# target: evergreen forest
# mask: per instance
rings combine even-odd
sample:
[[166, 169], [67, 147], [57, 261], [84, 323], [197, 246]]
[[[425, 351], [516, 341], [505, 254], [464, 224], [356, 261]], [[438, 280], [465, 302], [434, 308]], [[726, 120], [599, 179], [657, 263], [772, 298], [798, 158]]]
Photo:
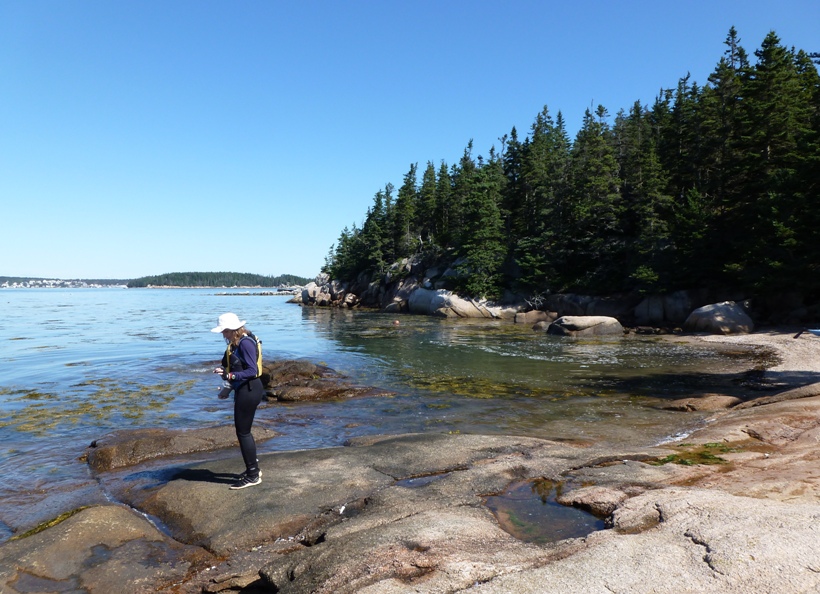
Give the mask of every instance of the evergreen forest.
[[545, 106], [523, 139], [515, 127], [483, 156], [475, 156], [471, 140], [456, 164], [412, 164], [398, 189], [390, 183], [376, 193], [361, 225], [345, 228], [327, 255], [323, 271], [339, 281], [377, 280], [394, 262], [411, 257], [453, 266], [458, 273], [451, 288], [467, 296], [497, 299], [506, 289], [525, 296], [570, 291], [601, 295], [623, 292], [660, 293], [689, 288], [731, 289], [762, 295], [796, 291], [817, 297], [820, 289], [820, 82], [816, 64], [819, 55], [784, 46], [774, 31], [768, 34], [751, 58], [743, 48], [734, 27], [725, 40], [725, 52], [703, 85], [685, 75], [673, 89], [661, 89], [652, 106], [636, 103], [612, 116], [604, 106], [585, 112], [580, 130], [570, 139], [561, 112], [553, 116]]
[[310, 279], [288, 274], [276, 276], [268, 276], [246, 273], [224, 272], [185, 272], [181, 273], [171, 273], [154, 276], [143, 277], [127, 282], [127, 288], [142, 288], [150, 286], [191, 287], [260, 287], [299, 286], [309, 283]]

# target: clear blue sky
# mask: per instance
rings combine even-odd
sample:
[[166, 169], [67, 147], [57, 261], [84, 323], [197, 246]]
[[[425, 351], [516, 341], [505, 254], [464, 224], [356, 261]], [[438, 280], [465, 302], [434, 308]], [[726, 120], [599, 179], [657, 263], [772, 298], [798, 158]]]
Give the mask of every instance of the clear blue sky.
[[687, 72], [703, 85], [723, 54], [726, 35], [733, 25], [750, 57], [771, 29], [785, 45], [820, 52], [820, 0], [708, 0], [529, 1], [469, 0], [270, 1], [146, 0], [136, 1], [0, 0], [0, 194], [3, 252], [0, 275], [69, 278], [129, 278], [178, 271], [227, 271], [314, 276], [343, 228], [362, 221], [376, 191], [389, 182], [399, 186], [411, 163], [455, 163], [473, 138], [475, 155], [485, 155], [514, 125], [523, 139], [542, 106], [563, 114], [573, 137], [586, 109], [602, 103], [612, 115], [638, 101], [650, 106], [660, 89], [674, 87]]

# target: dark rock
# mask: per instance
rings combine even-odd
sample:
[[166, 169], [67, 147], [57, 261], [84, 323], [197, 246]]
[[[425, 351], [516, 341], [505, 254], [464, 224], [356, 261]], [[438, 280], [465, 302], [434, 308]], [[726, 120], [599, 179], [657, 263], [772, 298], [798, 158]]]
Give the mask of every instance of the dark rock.
[[[208, 451], [237, 446], [237, 441], [234, 426], [225, 425], [191, 430], [152, 429], [125, 430], [116, 432], [94, 441], [87, 451], [87, 462], [94, 472], [103, 472], [134, 465], [151, 459]], [[275, 432], [257, 424], [252, 432], [256, 441], [263, 441], [276, 436]]]
[[346, 381], [343, 376], [327, 367], [303, 360], [287, 360], [273, 363], [265, 363], [262, 378], [268, 398], [284, 402], [322, 401], [365, 396], [385, 395], [387, 392], [368, 387], [358, 386]]

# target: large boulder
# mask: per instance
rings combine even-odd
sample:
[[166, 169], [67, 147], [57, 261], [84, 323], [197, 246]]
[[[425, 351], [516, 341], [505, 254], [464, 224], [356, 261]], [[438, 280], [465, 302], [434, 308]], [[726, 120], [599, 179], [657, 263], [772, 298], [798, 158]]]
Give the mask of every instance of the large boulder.
[[315, 299], [319, 292], [319, 286], [315, 282], [311, 282], [303, 287], [301, 294], [302, 303], [307, 304], [311, 304], [315, 303]]
[[408, 309], [408, 302], [410, 297], [418, 287], [418, 282], [415, 278], [409, 277], [397, 281], [391, 285], [389, 290], [384, 297], [382, 304], [382, 310], [386, 313], [393, 313], [406, 312]]
[[433, 290], [419, 287], [412, 292], [408, 300], [409, 313], [451, 318], [476, 318], [499, 319], [513, 319], [518, 311], [517, 307], [506, 307], [492, 305], [484, 301], [475, 300], [461, 297], [447, 290], [441, 289]]
[[414, 314], [429, 315], [445, 315], [442, 313], [447, 307], [447, 299], [451, 292], [442, 289], [434, 290], [422, 288], [417, 288], [410, 296], [408, 300], [409, 311]]
[[341, 302], [342, 307], [352, 308], [358, 305], [360, 300], [355, 294], [351, 293], [346, 293], [343, 298]]
[[333, 302], [343, 301], [347, 293], [348, 287], [347, 283], [344, 283], [336, 280], [332, 280], [328, 285], [329, 290], [331, 298]]
[[564, 316], [554, 321], [547, 329], [547, 334], [567, 336], [593, 336], [616, 335], [623, 335], [624, 331], [623, 327], [617, 319], [605, 316]]
[[484, 305], [474, 300], [461, 297], [455, 294], [450, 294], [447, 305], [455, 316], [461, 318], [490, 318], [495, 317]]
[[754, 323], [742, 307], [732, 300], [720, 303], [706, 305], [693, 311], [686, 320], [683, 327], [687, 332], [701, 332], [715, 334], [742, 334], [754, 332]]
[[[344, 287], [341, 283], [332, 283], [326, 281], [321, 284], [314, 282], [309, 283], [301, 290], [301, 303], [304, 305], [309, 305], [328, 306], [332, 304], [334, 300], [334, 293], [337, 301], [343, 297]], [[320, 275], [316, 280], [322, 280], [324, 275]]]

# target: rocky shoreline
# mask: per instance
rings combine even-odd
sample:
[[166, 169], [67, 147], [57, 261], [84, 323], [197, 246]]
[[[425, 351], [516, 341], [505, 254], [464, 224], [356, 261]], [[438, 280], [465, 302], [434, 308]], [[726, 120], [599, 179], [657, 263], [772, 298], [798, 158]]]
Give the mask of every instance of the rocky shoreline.
[[[775, 350], [779, 361], [764, 374], [777, 393], [756, 394], [713, 413], [704, 427], [681, 442], [657, 447], [612, 447], [511, 436], [424, 434], [359, 438], [345, 447], [267, 454], [260, 458], [264, 485], [237, 492], [227, 490], [235, 463], [206, 453], [231, 440], [225, 429], [163, 436], [124, 435], [115, 440], [120, 453], [103, 449], [114, 444], [103, 439], [89, 455], [90, 466], [112, 502], [81, 508], [41, 530], [0, 545], [0, 592], [326, 592], [343, 593], [468, 592], [477, 594], [517, 592], [807, 592], [820, 590], [820, 478], [818, 468], [820, 429], [820, 339], [807, 335], [794, 340], [793, 333], [761, 331], [740, 336], [698, 336], [685, 338], [755, 346]], [[486, 504], [487, 497], [501, 493], [511, 485], [546, 479], [560, 485], [560, 502], [605, 517], [608, 528], [580, 537], [539, 545], [512, 537]], [[296, 390], [280, 381], [280, 394], [308, 395], [307, 384]], [[161, 447], [166, 458], [145, 453], [146, 443]], [[713, 464], [695, 463], [705, 451]], [[270, 429], [260, 427], [260, 439], [270, 435]]]

